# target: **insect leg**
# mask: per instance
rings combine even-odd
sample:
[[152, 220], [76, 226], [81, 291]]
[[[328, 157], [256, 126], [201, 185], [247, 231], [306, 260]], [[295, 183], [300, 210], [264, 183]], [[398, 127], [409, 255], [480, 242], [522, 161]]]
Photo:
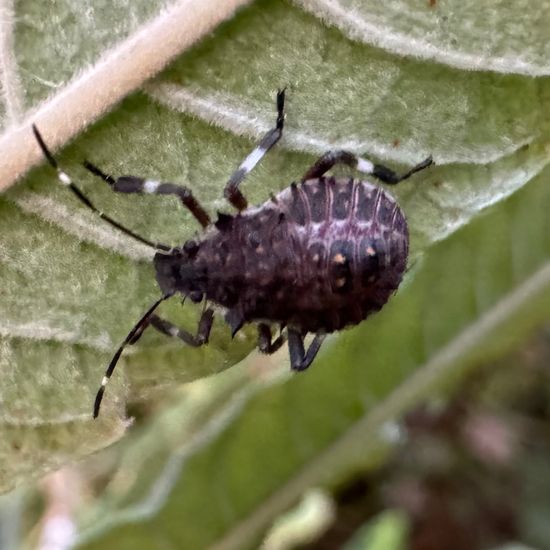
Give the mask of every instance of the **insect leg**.
[[158, 299], [147, 311], [136, 324], [128, 334], [123, 342], [118, 348], [106, 370], [99, 389], [96, 395], [93, 412], [93, 417], [97, 419], [105, 390], [105, 388], [111, 377], [118, 361], [125, 347], [135, 343], [143, 333], [150, 321], [154, 311], [160, 304], [162, 302], [172, 296], [172, 294], [167, 294]]
[[43, 139], [36, 126], [34, 124], [32, 127], [36, 139], [41, 149], [43, 154], [50, 165], [56, 170], [59, 181], [70, 189], [74, 194], [84, 205], [97, 214], [101, 218], [111, 225], [140, 242], [153, 248], [159, 250], [169, 251], [172, 247], [155, 242], [153, 242], [140, 236], [97, 209], [94, 205], [80, 189], [75, 185], [71, 179], [59, 166], [52, 154], [47, 147]]
[[105, 173], [100, 169], [89, 161], [85, 161], [84, 165], [90, 172], [99, 177], [109, 184], [112, 190], [116, 192], [125, 193], [168, 195], [173, 195], [178, 197], [182, 203], [191, 213], [204, 228], [210, 224], [210, 218], [204, 209], [194, 197], [190, 189], [184, 186], [152, 180], [134, 176], [124, 176], [117, 178]]
[[284, 114], [285, 89], [278, 90], [276, 102], [278, 111], [275, 128], [268, 131], [260, 142], [256, 147], [246, 158], [232, 175], [226, 184], [224, 191], [224, 196], [233, 206], [239, 210], [244, 210], [247, 206], [247, 200], [238, 188], [240, 184], [246, 176], [258, 163], [269, 150], [278, 142], [282, 135], [285, 115]]
[[264, 323], [258, 323], [258, 346], [261, 353], [270, 354], [274, 353], [281, 347], [285, 340], [284, 334], [281, 334], [273, 341], [270, 327]]
[[316, 334], [306, 353], [304, 349], [303, 337], [298, 331], [288, 328], [288, 338], [290, 361], [292, 370], [301, 371], [307, 369], [314, 359], [318, 352], [325, 337], [325, 334], [320, 333]]
[[428, 167], [433, 164], [433, 160], [431, 156], [427, 158], [402, 175], [399, 175], [389, 168], [383, 165], [375, 164], [368, 160], [357, 156], [348, 151], [340, 150], [332, 150], [323, 154], [305, 174], [302, 178], [302, 182], [310, 179], [319, 178], [329, 170], [336, 164], [345, 164], [361, 172], [372, 175], [379, 179], [383, 182], [389, 184], [396, 184], [408, 178], [415, 173]]
[[200, 318], [196, 335], [194, 335], [183, 329], [179, 328], [169, 321], [162, 319], [156, 315], [152, 315], [149, 324], [167, 336], [179, 338], [188, 345], [194, 347], [199, 347], [207, 343], [209, 338], [213, 322], [213, 317], [214, 313], [212, 309], [208, 307], [202, 314]]

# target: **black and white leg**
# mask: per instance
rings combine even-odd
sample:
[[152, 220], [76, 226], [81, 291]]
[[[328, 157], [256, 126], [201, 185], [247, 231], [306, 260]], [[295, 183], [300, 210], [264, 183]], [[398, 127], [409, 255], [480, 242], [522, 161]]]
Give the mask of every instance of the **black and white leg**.
[[273, 342], [272, 339], [272, 335], [270, 327], [264, 323], [258, 323], [258, 347], [260, 351], [265, 354], [273, 354], [281, 347], [285, 340], [285, 336], [281, 333]]
[[210, 218], [204, 209], [194, 197], [190, 189], [176, 184], [127, 175], [116, 178], [104, 172], [89, 161], [85, 161], [84, 166], [92, 173], [108, 183], [113, 191], [121, 193], [151, 194], [162, 195], [173, 195], [179, 198], [181, 202], [191, 213], [203, 227], [207, 227], [210, 223]]
[[163, 244], [151, 241], [139, 235], [127, 228], [99, 210], [95, 206], [81, 190], [73, 182], [69, 175], [61, 169], [52, 154], [47, 147], [40, 133], [34, 124], [32, 127], [36, 139], [45, 157], [50, 165], [56, 170], [59, 181], [70, 189], [77, 198], [88, 208], [94, 212], [105, 221], [119, 230], [137, 240], [157, 250], [170, 251], [171, 247]]
[[178, 327], [169, 321], [162, 319], [156, 315], [152, 315], [150, 321], [150, 325], [162, 333], [168, 336], [178, 338], [190, 346], [195, 347], [199, 347], [208, 343], [209, 338], [213, 322], [214, 313], [211, 308], [207, 308], [202, 314], [198, 326], [197, 333], [194, 335], [187, 331]]
[[136, 324], [128, 334], [125, 339], [119, 347], [111, 360], [106, 370], [102, 380], [101, 385], [96, 395], [94, 404], [93, 417], [97, 419], [105, 390], [105, 388], [111, 377], [121, 355], [126, 346], [134, 344], [137, 342], [150, 322], [154, 312], [161, 303], [173, 295], [167, 294], [156, 301], [147, 311]]
[[135, 344], [140, 338], [147, 327], [152, 326], [164, 334], [172, 337], [176, 337], [182, 340], [187, 344], [194, 347], [198, 347], [207, 344], [213, 323], [213, 310], [209, 308], [204, 311], [201, 316], [198, 327], [197, 334], [193, 335], [185, 330], [180, 329], [170, 322], [163, 319], [153, 313], [160, 303], [172, 295], [166, 295], [153, 304], [149, 309], [133, 328], [118, 349], [111, 361], [106, 371], [95, 399], [93, 417], [97, 418], [105, 389], [112, 375], [118, 361], [123, 351], [126, 346]]
[[236, 208], [240, 211], [247, 207], [247, 200], [238, 188], [240, 184], [246, 176], [258, 163], [269, 150], [278, 142], [282, 135], [285, 115], [284, 114], [285, 88], [278, 91], [276, 100], [277, 106], [277, 116], [275, 128], [271, 129], [267, 133], [256, 147], [246, 158], [232, 175], [226, 184], [224, 191], [225, 198]]
[[302, 333], [290, 328], [287, 330], [288, 334], [288, 341], [291, 369], [297, 371], [301, 371], [307, 369], [315, 358], [325, 338], [325, 334], [321, 333], [316, 334], [307, 351], [305, 351]]
[[402, 175], [399, 175], [389, 168], [383, 165], [373, 163], [367, 159], [359, 157], [348, 151], [342, 150], [332, 150], [323, 154], [303, 176], [302, 182], [311, 179], [320, 177], [337, 164], [345, 164], [363, 173], [370, 174], [388, 184], [396, 184], [407, 179], [415, 173], [428, 167], [433, 164], [433, 160], [431, 156], [427, 158]]

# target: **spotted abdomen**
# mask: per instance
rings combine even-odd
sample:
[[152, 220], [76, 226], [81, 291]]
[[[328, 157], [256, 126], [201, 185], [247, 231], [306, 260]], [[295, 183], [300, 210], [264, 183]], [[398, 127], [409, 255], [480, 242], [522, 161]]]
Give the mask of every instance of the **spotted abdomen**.
[[293, 185], [278, 196], [289, 225], [289, 231], [297, 241], [297, 279], [295, 287], [302, 291], [294, 294], [296, 315], [294, 321], [307, 331], [336, 330], [350, 324], [356, 324], [383, 306], [399, 285], [406, 266], [408, 251], [408, 229], [403, 213], [392, 196], [383, 189], [367, 182], [350, 178], [341, 179], [325, 177]]

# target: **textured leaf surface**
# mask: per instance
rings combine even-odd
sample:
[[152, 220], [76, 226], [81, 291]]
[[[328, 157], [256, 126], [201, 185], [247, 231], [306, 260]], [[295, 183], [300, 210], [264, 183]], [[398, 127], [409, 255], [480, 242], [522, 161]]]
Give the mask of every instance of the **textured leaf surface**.
[[536, 76], [547, 76], [550, 72], [549, 58], [548, 29], [550, 23], [550, 7], [545, 3], [535, 6], [527, 0], [504, 2], [500, 0], [452, 2], [441, 0], [400, 0], [383, 3], [372, 0], [295, 0], [298, 4], [340, 29], [351, 38], [371, 44], [399, 55], [423, 58], [468, 70], [487, 70]]
[[[238, 18], [224, 26], [213, 39], [205, 41], [175, 63], [162, 80], [163, 84], [154, 95], [163, 102], [183, 107], [201, 116], [208, 117], [229, 130], [250, 133], [260, 125], [265, 129], [272, 119], [263, 115], [271, 102], [266, 92], [288, 84], [292, 91], [288, 119], [287, 146], [318, 153], [332, 147], [379, 155], [397, 162], [415, 163], [431, 153], [438, 163], [465, 162], [489, 162], [511, 153], [540, 135], [542, 115], [548, 112], [548, 81], [479, 72], [470, 72], [393, 56], [373, 47], [349, 40], [336, 30], [322, 26], [318, 20], [277, 0], [257, 2]], [[183, 99], [176, 95], [184, 87]]]
[[[346, 147], [403, 168], [432, 153], [438, 166], [424, 176], [394, 189], [411, 222], [415, 257], [465, 225], [480, 211], [516, 192], [543, 171], [548, 162], [546, 115], [550, 98], [549, 81], [517, 75], [472, 72], [398, 56], [345, 36], [339, 29], [327, 27], [320, 19], [280, 0], [261, 0], [242, 12], [186, 54], [141, 93], [135, 93], [58, 155], [61, 163], [101, 209], [145, 236], [177, 245], [198, 230], [190, 215], [171, 198], [114, 196], [103, 182], [93, 179], [79, 164], [86, 157], [114, 175], [128, 173], [188, 184], [211, 212], [227, 208], [221, 196], [224, 182], [274, 120], [274, 91], [288, 85], [288, 130], [280, 145], [243, 186], [252, 203], [258, 203], [300, 176], [320, 152], [331, 147]], [[126, 399], [135, 400], [236, 364], [253, 346], [253, 331], [232, 343], [228, 329], [219, 322], [208, 347], [194, 351], [151, 333], [123, 360], [107, 393], [101, 422], [92, 424], [89, 415], [93, 395], [113, 349], [157, 294], [149, 252], [91, 216], [57, 181], [48, 166], [37, 169], [1, 199], [0, 289], [0, 371], [5, 382], [0, 390], [1, 488], [5, 487], [110, 443], [124, 432], [123, 410]], [[60, 85], [129, 33], [161, 6], [137, 3], [99, 10], [96, 3], [59, 4], [46, 18], [38, 5], [26, 1], [17, 5], [14, 43], [25, 108], [44, 98], [52, 84]], [[351, 335], [333, 339], [331, 347], [343, 369], [352, 369], [363, 357]], [[172, 303], [162, 312], [190, 329], [196, 321], [199, 309]], [[403, 377], [425, 357], [415, 348], [417, 335], [410, 335], [401, 351], [410, 355], [407, 366], [395, 364]], [[397, 321], [375, 321], [409, 326], [419, 312], [400, 305]], [[315, 452], [336, 433], [314, 435], [312, 443], [304, 443], [304, 456]], [[367, 380], [374, 394], [391, 390], [397, 378]], [[337, 416], [346, 426], [363, 405], [345, 404]], [[484, 294], [500, 296], [501, 287], [490, 278], [481, 278]], [[511, 241], [539, 262], [546, 248], [526, 247]], [[348, 391], [327, 379], [319, 388], [331, 388], [336, 399]], [[46, 140], [53, 139], [67, 121], [60, 118], [59, 127], [42, 128]], [[458, 311], [455, 322], [473, 319], [479, 308]], [[129, 19], [113, 28], [121, 12]], [[394, 303], [408, 303], [400, 296]], [[40, 28], [40, 40], [32, 39]]]
[[31, 0], [18, 1], [16, 14], [17, 20], [15, 31], [15, 49], [22, 88], [25, 92], [26, 108], [35, 106], [38, 101], [44, 99], [54, 91], [62, 87], [81, 70], [98, 60], [103, 52], [125, 39], [143, 23], [161, 10], [169, 2], [149, 2], [145, 0], [119, 0], [111, 4], [107, 10], [104, 4], [88, 0], [73, 2], [66, 0], [57, 1], [48, 6], [48, 11], [46, 15], [44, 6]]

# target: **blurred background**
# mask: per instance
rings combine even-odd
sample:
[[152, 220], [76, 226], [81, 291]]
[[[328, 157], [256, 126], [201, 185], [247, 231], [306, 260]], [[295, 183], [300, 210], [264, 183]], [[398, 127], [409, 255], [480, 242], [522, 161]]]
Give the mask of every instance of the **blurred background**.
[[[491, 549], [550, 548], [550, 217], [548, 116], [550, 101], [550, 5], [517, 1], [399, 0], [261, 0], [223, 4], [212, 0], [135, 1], [57, 0], [47, 3], [6, 1], [0, 8], [0, 98], [2, 173], [0, 211], [0, 549], [203, 549]], [[150, 239], [177, 245], [201, 232], [190, 215], [173, 198], [118, 196], [82, 168], [84, 158], [115, 175], [131, 174], [188, 185], [211, 213], [231, 210], [221, 196], [225, 181], [275, 121], [275, 90], [287, 86], [286, 134], [242, 186], [251, 204], [259, 204], [300, 176], [326, 149], [345, 148], [400, 171], [433, 154], [436, 166], [391, 189], [408, 217], [411, 236], [410, 266], [399, 290], [382, 311], [358, 326], [330, 336], [310, 370], [293, 377], [285, 348], [271, 357], [257, 353], [254, 326], [232, 338], [220, 315], [208, 346], [193, 350], [150, 331], [124, 355], [106, 392], [100, 419], [91, 420], [93, 398], [115, 348], [158, 294], [149, 250], [116, 232], [80, 205], [46, 165], [35, 167], [15, 185], [16, 176], [39, 158], [28, 124], [36, 119], [64, 169], [103, 212]], [[193, 331], [202, 307], [174, 299], [162, 306], [162, 315]], [[190, 44], [183, 41], [178, 56], [163, 53], [179, 18], [197, 32]], [[163, 59], [144, 55], [142, 70], [119, 51], [137, 42]], [[84, 90], [73, 117], [67, 94], [86, 79], [98, 84]], [[18, 169], [9, 148], [19, 140], [25, 162]], [[137, 76], [127, 93], [127, 73]]]

